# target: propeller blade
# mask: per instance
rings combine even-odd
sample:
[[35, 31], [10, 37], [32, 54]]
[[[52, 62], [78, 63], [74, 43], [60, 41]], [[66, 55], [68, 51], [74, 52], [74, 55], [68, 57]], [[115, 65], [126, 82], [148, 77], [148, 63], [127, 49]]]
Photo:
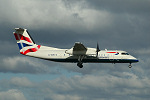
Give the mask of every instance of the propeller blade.
[[98, 42], [97, 45], [96, 53], [97, 52], [99, 52], [100, 51]]
[[98, 41], [97, 43], [96, 54], [96, 58], [98, 55], [99, 50], [100, 52]]

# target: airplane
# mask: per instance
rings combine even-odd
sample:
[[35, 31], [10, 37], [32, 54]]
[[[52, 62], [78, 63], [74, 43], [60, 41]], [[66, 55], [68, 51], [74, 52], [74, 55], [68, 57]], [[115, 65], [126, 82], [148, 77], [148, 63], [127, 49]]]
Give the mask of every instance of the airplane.
[[78, 42], [77, 41], [71, 49], [62, 49], [51, 47], [39, 45], [36, 44], [32, 38], [27, 30], [28, 29], [20, 28], [15, 28], [15, 32], [12, 33], [14, 34], [16, 41], [17, 39], [17, 43], [20, 50], [20, 53], [27, 56], [38, 58], [52, 61], [59, 62], [77, 63], [77, 65], [80, 69], [81, 68], [83, 67], [83, 63], [120, 63], [129, 63], [129, 66], [127, 67], [131, 68], [132, 67], [131, 63], [135, 63], [140, 61], [138, 60], [125, 51], [119, 50], [110, 50], [104, 49], [106, 50], [100, 50], [99, 47], [98, 42], [96, 48], [91, 48], [85, 47], [82, 43]]

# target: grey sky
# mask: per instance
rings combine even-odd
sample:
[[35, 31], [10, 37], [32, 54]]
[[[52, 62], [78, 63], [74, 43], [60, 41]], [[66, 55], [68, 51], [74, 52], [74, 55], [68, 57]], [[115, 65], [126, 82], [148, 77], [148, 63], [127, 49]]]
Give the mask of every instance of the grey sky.
[[[84, 0], [26, 0], [22, 1], [18, 0], [0, 0], [0, 27], [1, 31], [0, 36], [0, 74], [3, 75], [0, 81], [0, 99], [3, 100], [20, 100], [21, 97], [24, 100], [59, 100], [57, 99], [66, 100], [92, 100], [90, 99], [99, 100], [124, 100], [128, 99], [133, 100], [149, 100], [150, 96], [150, 46], [150, 0]], [[20, 55], [15, 39], [12, 33], [16, 27], [20, 27], [27, 28], [33, 38], [37, 44], [51, 46], [61, 48], [71, 48], [74, 44], [74, 42], [81, 42], [88, 47], [96, 47], [96, 43], [99, 41], [100, 49], [120, 49], [128, 52], [138, 58], [141, 61], [137, 64], [133, 64], [133, 68], [129, 69], [127, 64], [84, 64], [84, 68], [80, 69], [74, 64], [70, 64], [50, 62], [39, 59], [27, 57]], [[39, 79], [42, 75], [46, 75], [44, 79]], [[40, 83], [36, 81], [41, 80]]]

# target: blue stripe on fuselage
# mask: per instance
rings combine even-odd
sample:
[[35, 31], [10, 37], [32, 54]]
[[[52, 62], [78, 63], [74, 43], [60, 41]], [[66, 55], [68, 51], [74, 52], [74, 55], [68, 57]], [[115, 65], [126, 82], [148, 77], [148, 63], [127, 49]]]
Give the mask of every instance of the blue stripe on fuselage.
[[[82, 62], [85, 63], [133, 63], [140, 62], [138, 60], [134, 59], [83, 59]], [[78, 62], [78, 59], [46, 59], [49, 60], [59, 62], [71, 62], [75, 63]]]

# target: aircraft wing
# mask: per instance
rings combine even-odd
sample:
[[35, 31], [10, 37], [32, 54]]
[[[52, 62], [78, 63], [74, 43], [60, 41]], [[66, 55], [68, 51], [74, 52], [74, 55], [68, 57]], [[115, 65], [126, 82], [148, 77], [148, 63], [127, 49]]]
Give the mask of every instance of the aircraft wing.
[[86, 55], [87, 49], [82, 43], [78, 42], [74, 43], [76, 44], [71, 48], [72, 49], [66, 50], [66, 53], [73, 55]]
[[87, 49], [82, 43], [78, 42], [76, 42], [73, 48], [73, 51], [87, 51]]

